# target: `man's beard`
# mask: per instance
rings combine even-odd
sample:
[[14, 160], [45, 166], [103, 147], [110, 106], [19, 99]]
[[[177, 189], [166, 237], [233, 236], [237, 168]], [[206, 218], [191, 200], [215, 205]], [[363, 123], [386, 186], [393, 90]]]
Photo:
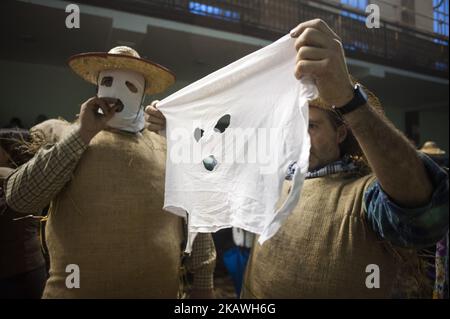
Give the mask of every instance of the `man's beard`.
[[319, 165], [319, 159], [311, 150], [310, 152], [309, 163], [308, 172], [314, 171]]

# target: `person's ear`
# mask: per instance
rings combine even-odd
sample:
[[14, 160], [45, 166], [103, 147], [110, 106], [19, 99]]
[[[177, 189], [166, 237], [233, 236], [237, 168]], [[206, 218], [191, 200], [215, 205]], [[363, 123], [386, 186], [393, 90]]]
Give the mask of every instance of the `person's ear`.
[[338, 144], [340, 144], [346, 139], [348, 132], [347, 126], [344, 124], [342, 125], [340, 125], [337, 129], [337, 140]]

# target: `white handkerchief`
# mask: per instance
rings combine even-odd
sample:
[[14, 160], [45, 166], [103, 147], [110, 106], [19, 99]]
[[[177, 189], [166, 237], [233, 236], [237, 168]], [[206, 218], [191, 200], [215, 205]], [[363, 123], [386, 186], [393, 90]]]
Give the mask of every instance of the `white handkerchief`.
[[[303, 182], [308, 166], [310, 143], [308, 132], [308, 101], [318, 95], [312, 79], [304, 78], [299, 81], [294, 76], [296, 53], [294, 46], [295, 39], [287, 35], [272, 44], [249, 55], [209, 75], [160, 101], [157, 108], [166, 116], [167, 159], [164, 209], [181, 216], [187, 216], [189, 236], [186, 252], [190, 252], [197, 232], [214, 232], [227, 227], [238, 227], [260, 235], [259, 240], [261, 244], [275, 234], [298, 201]], [[296, 166], [292, 189], [283, 205], [277, 210], [276, 205], [280, 198], [283, 182], [290, 166]]]

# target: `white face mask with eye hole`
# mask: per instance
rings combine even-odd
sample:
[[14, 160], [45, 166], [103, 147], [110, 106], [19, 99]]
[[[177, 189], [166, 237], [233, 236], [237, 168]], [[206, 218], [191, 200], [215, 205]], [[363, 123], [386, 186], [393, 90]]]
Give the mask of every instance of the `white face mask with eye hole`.
[[119, 99], [119, 109], [108, 123], [108, 126], [117, 129], [135, 133], [141, 131], [145, 125], [144, 111], [142, 105], [145, 87], [145, 81], [144, 76], [136, 72], [125, 70], [107, 70], [99, 73], [97, 82], [98, 88], [97, 97], [104, 98]]

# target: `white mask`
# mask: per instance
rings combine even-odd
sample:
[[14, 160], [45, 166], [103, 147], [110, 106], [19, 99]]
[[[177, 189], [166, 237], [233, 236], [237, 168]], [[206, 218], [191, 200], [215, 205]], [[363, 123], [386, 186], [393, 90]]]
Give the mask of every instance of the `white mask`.
[[144, 76], [136, 72], [125, 70], [107, 70], [99, 73], [97, 82], [98, 88], [97, 96], [101, 98], [110, 98], [119, 99], [123, 104], [123, 109], [118, 111], [108, 123], [110, 127], [130, 132], [138, 132], [142, 130], [145, 124], [144, 111], [141, 105], [143, 99], [145, 87], [145, 81]]

